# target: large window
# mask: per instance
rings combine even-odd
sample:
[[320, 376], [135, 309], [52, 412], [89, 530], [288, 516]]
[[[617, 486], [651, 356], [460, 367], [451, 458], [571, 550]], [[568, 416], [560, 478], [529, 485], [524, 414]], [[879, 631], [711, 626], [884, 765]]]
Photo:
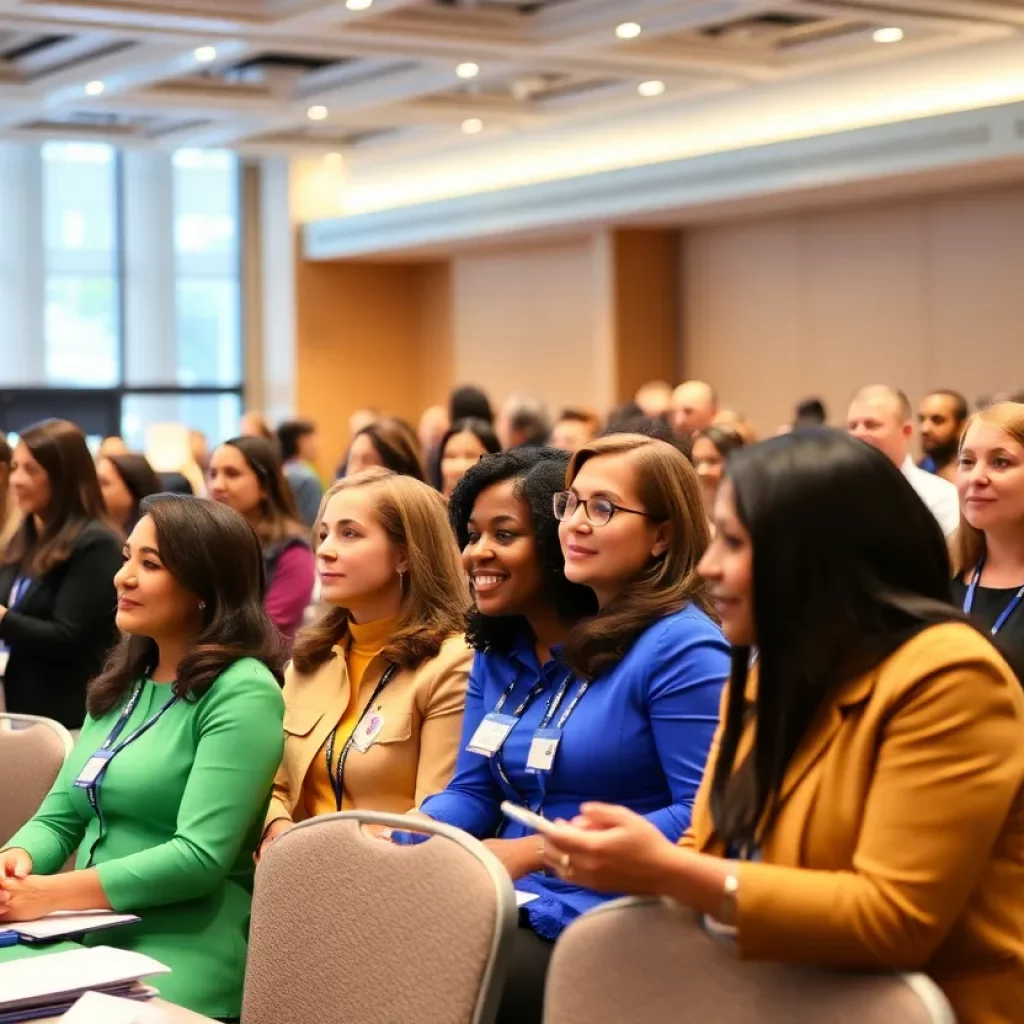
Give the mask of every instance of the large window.
[[237, 430], [242, 391], [240, 167], [233, 153], [218, 151], [124, 151], [95, 143], [52, 141], [39, 146], [0, 142], [0, 388], [27, 399], [0, 404], [0, 429], [17, 429], [22, 423], [6, 423], [22, 410], [44, 408], [57, 416], [94, 406], [108, 418], [112, 408], [131, 447], [144, 448], [146, 427], [155, 422], [182, 421], [216, 443]]
[[46, 384], [53, 385], [113, 387], [120, 383], [117, 168], [115, 151], [110, 146], [75, 142], [52, 142], [42, 145], [42, 185], [45, 275], [44, 363]]

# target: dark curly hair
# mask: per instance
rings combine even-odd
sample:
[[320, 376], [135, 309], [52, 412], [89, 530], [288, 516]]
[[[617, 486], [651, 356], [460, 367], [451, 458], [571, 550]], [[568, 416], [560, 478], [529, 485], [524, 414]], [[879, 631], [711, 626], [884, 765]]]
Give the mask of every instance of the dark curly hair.
[[[553, 495], [563, 490], [570, 457], [568, 453], [549, 448], [528, 447], [485, 456], [469, 470], [456, 487], [450, 499], [449, 515], [460, 549], [468, 545], [468, 523], [478, 496], [490, 487], [508, 480], [514, 480], [514, 494], [528, 506], [536, 543], [545, 593], [551, 599], [560, 618], [569, 626], [597, 612], [596, 597], [589, 588], [568, 581], [564, 574], [564, 560], [558, 536], [558, 523], [553, 512]], [[524, 626], [521, 616], [495, 617], [483, 616], [474, 606], [467, 616], [467, 641], [474, 650], [504, 653], [512, 649]]]

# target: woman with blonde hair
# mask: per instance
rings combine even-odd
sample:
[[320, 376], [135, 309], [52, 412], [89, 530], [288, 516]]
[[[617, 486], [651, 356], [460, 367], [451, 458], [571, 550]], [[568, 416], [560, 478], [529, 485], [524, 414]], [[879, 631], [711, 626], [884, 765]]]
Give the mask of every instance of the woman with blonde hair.
[[315, 529], [323, 601], [331, 607], [316, 623], [299, 632], [285, 682], [285, 750], [266, 821], [263, 848], [301, 819], [344, 809], [370, 809], [404, 814], [447, 785], [455, 764], [472, 653], [465, 641], [464, 622], [468, 594], [456, 543], [447, 521], [445, 499], [422, 481], [377, 468], [344, 478], [327, 491]]
[[1024, 403], [1002, 402], [977, 413], [968, 420], [961, 441], [956, 480], [961, 502], [961, 521], [954, 545], [954, 601], [966, 612], [972, 614], [1010, 651], [1024, 654], [1024, 476]]

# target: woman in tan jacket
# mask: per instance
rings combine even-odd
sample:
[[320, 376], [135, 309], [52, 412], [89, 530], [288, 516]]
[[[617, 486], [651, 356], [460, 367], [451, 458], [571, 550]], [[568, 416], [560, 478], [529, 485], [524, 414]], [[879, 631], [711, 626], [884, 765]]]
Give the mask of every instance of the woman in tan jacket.
[[426, 797], [445, 788], [452, 775], [459, 744], [466, 687], [472, 656], [463, 634], [468, 592], [455, 539], [448, 524], [444, 499], [423, 482], [382, 469], [372, 469], [341, 480], [326, 493], [315, 532], [323, 601], [331, 607], [318, 622], [299, 632], [285, 682], [285, 750], [268, 813], [262, 849], [299, 820], [343, 809], [368, 809], [401, 813], [416, 809]]
[[[601, 890], [669, 896], [733, 929], [741, 956], [856, 969], [925, 971], [944, 989], [961, 1024], [1019, 1024], [1024, 1001], [1024, 696], [1019, 681], [983, 631], [970, 625], [948, 601], [948, 559], [942, 532], [900, 473], [879, 454], [845, 435], [825, 430], [792, 434], [734, 454], [716, 505], [716, 538], [701, 564], [735, 655], [719, 733], [694, 807], [691, 827], [680, 848], [627, 809], [597, 804], [583, 806], [579, 820], [558, 828], [545, 856], [562, 876]], [[756, 644], [756, 668], [748, 668]]]

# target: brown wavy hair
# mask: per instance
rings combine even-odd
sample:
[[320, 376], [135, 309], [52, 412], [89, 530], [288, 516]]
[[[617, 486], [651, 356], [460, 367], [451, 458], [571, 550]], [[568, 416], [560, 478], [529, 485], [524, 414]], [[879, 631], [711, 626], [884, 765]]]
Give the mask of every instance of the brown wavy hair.
[[261, 437], [242, 435], [223, 442], [224, 446], [230, 446], [240, 452], [246, 463], [258, 479], [264, 495], [260, 507], [260, 520], [254, 527], [264, 547], [289, 538], [300, 538], [308, 543], [310, 531], [299, 521], [291, 489], [284, 478], [281, 460], [275, 443]]
[[[446, 502], [438, 492], [422, 481], [377, 466], [337, 482], [325, 494], [312, 536], [320, 539], [325, 509], [332, 496], [344, 491], [358, 488], [370, 490], [375, 499], [375, 516], [393, 544], [406, 552], [409, 564], [398, 621], [382, 655], [388, 662], [411, 669], [427, 658], [436, 656], [445, 640], [464, 631], [469, 592], [456, 541], [448, 522]], [[294, 668], [305, 674], [316, 670], [331, 657], [332, 648], [348, 636], [349, 610], [335, 606], [326, 611], [316, 622], [298, 632], [293, 649]]]
[[593, 679], [619, 662], [639, 636], [654, 623], [692, 603], [714, 618], [705, 582], [696, 569], [711, 540], [697, 475], [688, 459], [675, 446], [655, 438], [633, 434], [617, 434], [600, 438], [578, 450], [570, 461], [565, 484], [570, 487], [584, 464], [595, 456], [617, 456], [629, 461], [635, 475], [638, 495], [643, 509], [656, 519], [670, 524], [671, 536], [667, 552], [649, 562], [618, 596], [594, 616], [573, 627], [564, 644], [564, 660], [582, 678]]
[[382, 417], [358, 431], [353, 440], [364, 434], [368, 437], [381, 460], [384, 467], [396, 473], [422, 481], [426, 480], [420, 445], [415, 430], [405, 421], [397, 417]]
[[[261, 546], [253, 528], [241, 515], [226, 506], [192, 496], [161, 494], [142, 499], [139, 516], [152, 518], [155, 527], [161, 562], [179, 583], [205, 605], [202, 623], [177, 671], [173, 692], [183, 699], [198, 700], [233, 663], [247, 657], [262, 661], [281, 684], [283, 656], [280, 638], [263, 607], [265, 576]], [[135, 682], [157, 667], [158, 649], [154, 639], [124, 633], [118, 645], [112, 650], [100, 675], [90, 683], [87, 693], [87, 711], [96, 719], [119, 705]]]
[[[991, 406], [976, 413], [965, 422], [960, 439], [960, 450], [969, 428], [979, 422], [993, 426], [1024, 447], [1024, 404], [1008, 401]], [[952, 545], [953, 573], [958, 576], [976, 568], [985, 553], [985, 534], [971, 525], [966, 519], [961, 509], [960, 524]]]
[[37, 530], [34, 516], [26, 516], [7, 549], [5, 564], [18, 564], [31, 575], [43, 575], [68, 559], [82, 530], [92, 522], [99, 521], [118, 536], [118, 531], [108, 519], [93, 460], [82, 432], [76, 425], [66, 420], [48, 419], [27, 428], [20, 435], [20, 439], [47, 475], [51, 492], [51, 499], [43, 519], [44, 524], [41, 532]]

